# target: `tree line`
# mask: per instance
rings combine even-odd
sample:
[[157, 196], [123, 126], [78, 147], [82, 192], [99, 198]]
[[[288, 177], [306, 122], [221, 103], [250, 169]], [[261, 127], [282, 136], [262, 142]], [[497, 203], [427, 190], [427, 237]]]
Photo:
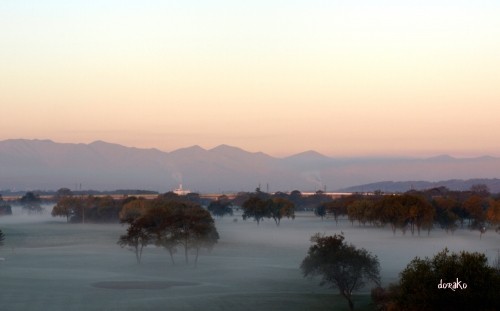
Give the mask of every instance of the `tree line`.
[[378, 193], [367, 195], [354, 194], [324, 203], [315, 208], [315, 213], [320, 217], [331, 216], [337, 221], [342, 216], [347, 217], [351, 223], [356, 222], [360, 225], [370, 224], [377, 226], [389, 225], [394, 233], [399, 229], [404, 235], [408, 230], [413, 234], [420, 234], [421, 230], [429, 231], [436, 225], [445, 230], [452, 233], [459, 227], [467, 227], [475, 230], [479, 230], [482, 235], [488, 227], [500, 232], [500, 197], [491, 195], [487, 189], [478, 185], [473, 187], [470, 191], [451, 191], [443, 187], [426, 191], [412, 191], [402, 194], [385, 194]]
[[8, 215], [12, 215], [12, 210], [11, 205], [4, 201], [2, 196], [0, 193], [0, 216]]
[[[16, 200], [10, 201], [10, 203], [20, 205], [22, 206], [23, 211], [29, 214], [37, 214], [42, 213], [43, 209], [41, 205], [43, 202], [38, 194], [31, 192], [26, 192], [23, 196]], [[3, 197], [0, 193], [0, 216], [8, 215], [12, 215], [12, 206], [8, 202], [4, 201]]]
[[[251, 219], [259, 223], [265, 219], [272, 219], [278, 226], [283, 218], [294, 218], [297, 210], [313, 210], [318, 217], [333, 217], [337, 223], [340, 218], [347, 218], [352, 224], [382, 226], [389, 226], [394, 234], [399, 230], [403, 233], [420, 234], [422, 230], [428, 232], [436, 226], [452, 233], [459, 227], [467, 227], [484, 233], [487, 228], [492, 228], [500, 232], [500, 197], [491, 195], [486, 187], [477, 184], [468, 191], [451, 191], [443, 187], [424, 191], [411, 191], [401, 194], [385, 194], [378, 192], [371, 194], [354, 194], [335, 199], [320, 191], [305, 197], [300, 191], [268, 193], [261, 191], [259, 187], [253, 192], [240, 192], [232, 200], [223, 195], [216, 200], [202, 199], [199, 194], [193, 193], [181, 196], [171, 192], [158, 195], [158, 198], [194, 203], [206, 207], [215, 218], [233, 214], [233, 209], [241, 209], [243, 219]], [[70, 193], [58, 192], [57, 202], [52, 211], [53, 216], [67, 217], [68, 222], [120, 222], [119, 212], [130, 201], [138, 198], [134, 196], [115, 199], [111, 197], [75, 196]], [[31, 206], [34, 201], [27, 200]]]

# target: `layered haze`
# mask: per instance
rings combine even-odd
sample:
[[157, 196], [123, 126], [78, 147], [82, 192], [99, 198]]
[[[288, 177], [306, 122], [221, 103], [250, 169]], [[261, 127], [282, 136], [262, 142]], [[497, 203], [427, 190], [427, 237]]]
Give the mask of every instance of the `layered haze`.
[[[349, 310], [346, 301], [333, 289], [319, 286], [319, 278], [304, 278], [299, 267], [311, 244], [309, 238], [316, 232], [332, 235], [343, 232], [347, 242], [366, 249], [380, 260], [382, 286], [396, 281], [399, 273], [415, 256], [430, 257], [446, 247], [454, 253], [463, 250], [485, 253], [490, 263], [495, 259], [499, 236], [494, 232], [488, 232], [480, 238], [477, 231], [458, 229], [452, 236], [439, 229], [417, 236], [393, 234], [390, 228], [353, 225], [345, 218], [337, 224], [333, 219], [322, 220], [311, 213], [297, 213], [295, 220], [284, 219], [278, 228], [273, 221], [265, 220], [258, 226], [254, 221], [242, 221], [240, 212], [229, 218], [217, 219], [215, 223], [221, 238], [210, 253], [202, 250], [197, 268], [183, 263], [182, 252], [175, 254], [176, 264], [172, 265], [166, 250], [152, 245], [145, 247], [141, 265], [136, 264], [134, 253], [115, 244], [127, 227], [117, 224], [68, 224], [64, 218], [50, 218], [50, 206], [46, 206], [45, 215], [23, 215], [20, 207], [13, 207], [14, 215], [0, 218], [0, 225], [7, 238], [4, 247], [0, 248], [0, 305], [3, 310], [130, 310], [226, 310]], [[371, 310], [370, 290], [372, 283], [354, 294], [356, 309]]]
[[[309, 191], [323, 190], [332, 191], [363, 184], [385, 181], [427, 181], [436, 182], [450, 179], [493, 178], [500, 176], [500, 158], [489, 157], [469, 158], [455, 158], [447, 156], [428, 158], [332, 158], [310, 151], [279, 159], [261, 152], [253, 153], [233, 146], [223, 145], [207, 150], [197, 146], [166, 152], [155, 149], [140, 149], [99, 141], [88, 144], [57, 143], [49, 140], [0, 140], [0, 189], [25, 190], [56, 190], [62, 187], [101, 190], [132, 189], [144, 189], [165, 192], [175, 189], [181, 184], [192, 191], [204, 193], [211, 192], [225, 192], [252, 191], [259, 186], [264, 190], [275, 191], [290, 191], [294, 190]], [[348, 191], [394, 190], [387, 184], [354, 188]], [[442, 185], [454, 190], [466, 190], [457, 182], [427, 184], [422, 188], [430, 188]], [[395, 190], [402, 192], [419, 186], [419, 182], [408, 182]], [[492, 180], [491, 191], [500, 192], [499, 182]], [[486, 183], [479, 180], [471, 183]]]

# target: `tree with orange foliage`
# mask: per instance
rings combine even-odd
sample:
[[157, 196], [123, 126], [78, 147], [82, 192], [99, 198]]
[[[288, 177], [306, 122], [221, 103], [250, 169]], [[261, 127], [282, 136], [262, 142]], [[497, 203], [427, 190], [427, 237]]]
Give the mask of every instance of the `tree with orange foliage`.
[[488, 208], [486, 212], [486, 218], [488, 222], [494, 226], [497, 226], [496, 231], [500, 233], [500, 201], [498, 200], [491, 200]]

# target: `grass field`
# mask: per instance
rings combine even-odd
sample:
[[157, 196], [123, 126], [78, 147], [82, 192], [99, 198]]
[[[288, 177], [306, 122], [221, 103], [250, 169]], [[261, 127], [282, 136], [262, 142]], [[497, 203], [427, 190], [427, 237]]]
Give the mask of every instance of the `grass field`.
[[[478, 233], [460, 229], [453, 237], [437, 229], [420, 237], [393, 235], [390, 229], [352, 226], [347, 221], [337, 225], [331, 220], [321, 220], [309, 214], [301, 214], [294, 220], [283, 220], [281, 226], [277, 228], [272, 221], [264, 221], [260, 226], [250, 221], [243, 221], [238, 216], [215, 220], [221, 239], [212, 252], [201, 254], [197, 268], [185, 265], [180, 254], [176, 255], [177, 265], [172, 265], [166, 251], [155, 247], [145, 248], [142, 265], [136, 264], [134, 254], [116, 244], [119, 235], [124, 233], [126, 227], [116, 224], [66, 224], [65, 219], [51, 218], [48, 211], [42, 216], [22, 215], [19, 209], [14, 208], [14, 215], [0, 218], [0, 226], [6, 237], [5, 244], [0, 250], [0, 288], [0, 310], [348, 310], [345, 300], [333, 290], [318, 286], [319, 280], [302, 277], [299, 266], [308, 249], [310, 236], [316, 232], [331, 234], [343, 231], [348, 242], [365, 248], [379, 257], [381, 264], [382, 280], [384, 284], [395, 281], [399, 273], [414, 256], [431, 256], [446, 246], [453, 251], [464, 250], [485, 252], [492, 259], [496, 253], [490, 250], [498, 246], [500, 235], [489, 231], [480, 241]], [[369, 292], [367, 287], [355, 296], [356, 310], [371, 310]]]

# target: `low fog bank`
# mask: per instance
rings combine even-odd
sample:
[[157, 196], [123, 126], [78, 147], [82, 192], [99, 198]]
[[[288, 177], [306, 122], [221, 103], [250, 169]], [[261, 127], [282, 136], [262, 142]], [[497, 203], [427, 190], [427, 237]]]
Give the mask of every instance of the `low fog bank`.
[[455, 252], [465, 251], [485, 253], [491, 262], [496, 256], [500, 239], [500, 235], [490, 230], [480, 238], [479, 231], [473, 231], [466, 229], [459, 229], [452, 234], [440, 229], [432, 229], [429, 235], [423, 230], [420, 236], [413, 236], [408, 231], [405, 236], [399, 231], [394, 236], [389, 227], [381, 228], [370, 226], [353, 225], [346, 219], [341, 219], [337, 225], [333, 219], [322, 220], [311, 213], [299, 213], [295, 220], [284, 219], [278, 228], [272, 220], [263, 221], [259, 226], [253, 221], [242, 221], [240, 217], [236, 216], [237, 224], [230, 219], [216, 219], [216, 224], [221, 234], [221, 242], [230, 243], [248, 254], [273, 254], [292, 255], [287, 259], [297, 267], [306, 255], [308, 249], [311, 244], [310, 237], [316, 233], [330, 235], [344, 233], [346, 241], [360, 248], [364, 248], [378, 256], [381, 265], [382, 283], [394, 282], [398, 276], [399, 272], [415, 257], [432, 257], [438, 252], [446, 248]]
[[30, 211], [29, 209], [25, 208], [21, 205], [17, 204], [11, 204], [12, 215], [8, 215], [0, 217], [0, 226], [11, 224], [39, 223], [50, 222], [66, 222], [66, 220], [61, 218], [55, 218], [51, 216], [51, 212], [54, 204], [40, 204], [41, 210], [42, 211], [38, 212]]
[[[344, 220], [337, 225], [331, 218], [323, 220], [308, 213], [299, 213], [295, 220], [284, 219], [278, 228], [273, 221], [266, 220], [259, 225], [251, 220], [243, 221], [239, 215], [215, 220], [221, 238], [212, 252], [201, 252], [198, 267], [184, 264], [181, 250], [175, 255], [176, 265], [172, 265], [166, 250], [152, 246], [145, 248], [142, 265], [136, 264], [133, 252], [120, 248], [116, 243], [120, 235], [125, 233], [126, 227], [118, 224], [67, 224], [65, 218], [51, 218], [49, 207], [40, 215], [26, 215], [17, 207], [13, 207], [13, 216], [0, 217], [0, 227], [6, 236], [5, 245], [0, 248], [0, 283], [0, 310], [155, 310], [159, 309], [178, 310], [200, 309], [205, 310], [347, 310], [347, 305], [333, 290], [319, 287], [319, 280], [302, 277], [299, 266], [310, 245], [310, 237], [317, 232], [331, 234], [343, 232], [347, 242], [365, 248], [379, 257], [383, 284], [395, 281], [400, 271], [416, 256], [431, 256], [446, 247], [453, 251], [467, 250], [486, 253], [491, 260], [496, 254], [500, 235], [488, 231], [480, 240], [478, 231], [457, 230], [453, 236], [437, 229], [419, 236], [403, 235], [399, 232], [394, 236], [389, 228], [360, 227]], [[356, 299], [358, 306], [369, 303], [368, 287]]]

